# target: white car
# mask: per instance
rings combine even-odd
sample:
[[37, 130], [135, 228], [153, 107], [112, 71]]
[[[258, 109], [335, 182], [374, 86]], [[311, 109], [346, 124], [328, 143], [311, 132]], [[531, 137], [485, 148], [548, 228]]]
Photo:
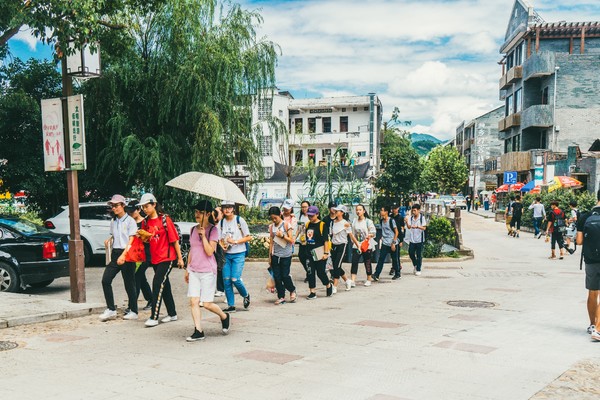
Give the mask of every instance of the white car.
[[453, 198], [455, 201], [455, 206], [457, 206], [464, 210], [465, 209], [467, 208], [466, 201], [465, 197], [461, 196], [453, 196]]
[[[105, 255], [104, 241], [109, 237], [110, 223], [112, 218], [111, 211], [106, 202], [90, 202], [88, 203], [80, 203], [79, 207], [80, 217], [80, 234], [84, 243], [85, 265], [89, 264], [93, 255]], [[69, 234], [70, 232], [69, 210], [68, 206], [63, 206], [63, 211], [51, 218], [47, 219], [44, 223], [45, 227], [56, 233]], [[189, 234], [191, 229], [197, 223], [187, 222], [174, 222], [180, 228], [182, 236], [182, 249], [185, 254], [189, 246]]]
[[445, 206], [449, 206], [451, 210], [455, 210], [454, 209], [456, 205], [456, 201], [452, 196], [448, 195], [443, 195], [438, 198], [443, 201]]

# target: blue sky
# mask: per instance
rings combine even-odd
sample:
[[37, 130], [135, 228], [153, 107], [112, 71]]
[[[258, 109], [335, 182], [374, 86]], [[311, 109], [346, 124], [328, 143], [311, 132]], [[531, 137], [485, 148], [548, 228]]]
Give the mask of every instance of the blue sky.
[[[296, 98], [360, 95], [375, 91], [383, 103], [386, 119], [396, 105], [401, 109], [401, 119], [413, 121], [413, 131], [433, 134], [443, 139], [453, 136], [457, 125], [462, 121], [471, 119], [501, 105], [498, 99], [498, 80], [501, 74], [499, 48], [503, 40], [514, 0], [321, 0], [317, 1], [265, 0], [238, 0], [249, 9], [260, 9], [264, 19], [263, 25], [258, 29], [259, 34], [278, 44], [282, 51], [277, 70], [278, 88], [291, 92]], [[569, 21], [600, 21], [600, 1], [584, 0], [538, 0], [529, 2], [546, 22]], [[50, 57], [50, 49], [36, 42], [26, 31], [10, 42], [13, 55], [21, 57]]]

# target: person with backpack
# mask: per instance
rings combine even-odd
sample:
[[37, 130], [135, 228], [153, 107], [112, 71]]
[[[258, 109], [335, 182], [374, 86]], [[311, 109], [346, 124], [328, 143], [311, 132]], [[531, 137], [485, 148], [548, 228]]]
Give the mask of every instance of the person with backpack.
[[[405, 233], [405, 229], [404, 216], [400, 214], [398, 202], [391, 205], [391, 217], [394, 221], [398, 230], [398, 240], [399, 244], [401, 244], [403, 241]], [[398, 246], [398, 251], [395, 252], [396, 262], [398, 266], [399, 273], [397, 273], [393, 267], [390, 270], [389, 275], [393, 276], [394, 280], [400, 278], [402, 267], [400, 260], [400, 246]]]
[[305, 226], [305, 230], [307, 249], [309, 256], [307, 260], [309, 282], [308, 283], [310, 292], [306, 299], [312, 300], [317, 298], [316, 291], [316, 276], [318, 276], [322, 283], [326, 288], [326, 296], [328, 297], [332, 295], [333, 286], [327, 275], [326, 268], [326, 264], [331, 248], [329, 225], [319, 219], [319, 208], [315, 206], [310, 206], [306, 213], [310, 220]]
[[569, 216], [566, 221], [567, 225], [565, 234], [566, 242], [565, 247], [567, 251], [571, 254], [575, 253], [575, 249], [570, 246], [573, 240], [575, 247], [576, 245], [577, 221], [580, 215], [579, 211], [577, 207], [577, 201], [571, 200], [569, 204], [570, 210]]
[[213, 302], [217, 283], [217, 261], [215, 257], [219, 235], [218, 230], [210, 221], [209, 217], [213, 209], [210, 201], [203, 200], [196, 204], [193, 208], [197, 225], [192, 228], [190, 234], [190, 250], [187, 261], [184, 278], [188, 286], [188, 295], [194, 327], [194, 332], [185, 341], [190, 342], [203, 340], [205, 336], [201, 324], [201, 307], [215, 314], [220, 318], [223, 333], [227, 335], [230, 325], [230, 315], [224, 312]]
[[297, 297], [295, 286], [290, 275], [294, 238], [292, 225], [283, 219], [281, 211], [279, 207], [271, 207], [269, 210], [269, 216], [272, 222], [269, 226], [270, 241], [269, 254], [270, 264], [277, 293], [277, 299], [274, 305], [281, 305], [286, 303], [285, 296], [286, 288], [290, 294], [290, 303], [295, 302]]
[[104, 271], [102, 278], [102, 286], [107, 308], [98, 318], [102, 321], [107, 321], [111, 319], [116, 319], [117, 314], [112, 287], [112, 282], [117, 275], [121, 272], [128, 299], [128, 307], [129, 311], [124, 315], [123, 319], [128, 320], [134, 320], [138, 318], [138, 312], [135, 282], [135, 263], [126, 261], [127, 253], [131, 246], [136, 234], [137, 228], [135, 221], [125, 212], [126, 199], [121, 195], [115, 194], [108, 203], [115, 215], [110, 224], [110, 237], [105, 242], [106, 246], [112, 248], [110, 255], [110, 261]]
[[407, 232], [405, 240], [409, 243], [409, 256], [413, 264], [414, 270], [414, 274], [418, 276], [421, 275], [422, 263], [422, 255], [425, 238], [425, 232], [427, 228], [427, 219], [420, 213], [420, 204], [416, 204], [411, 207], [411, 215], [407, 216], [406, 219], [405, 224]]
[[341, 277], [345, 284], [345, 290], [347, 291], [351, 290], [352, 285], [352, 281], [346, 274], [342, 267], [348, 245], [348, 237], [358, 247], [359, 244], [353, 234], [351, 225], [346, 217], [348, 211], [345, 205], [340, 205], [334, 208], [336, 212], [336, 217], [333, 221], [331, 228], [331, 238], [332, 246], [331, 253], [333, 285], [332, 294], [337, 293], [337, 285]]
[[352, 253], [351, 276], [352, 286], [355, 286], [358, 269], [359, 258], [362, 256], [367, 278], [363, 286], [371, 286], [372, 278], [372, 268], [371, 261], [372, 253], [375, 248], [374, 243], [374, 239], [376, 235], [376, 228], [371, 219], [370, 220], [363, 204], [357, 205], [355, 210], [357, 217], [352, 223], [352, 232], [359, 245], [354, 244]]
[[160, 321], [164, 323], [177, 321], [177, 312], [170, 285], [169, 276], [173, 266], [173, 261], [177, 259], [177, 266], [183, 269], [184, 263], [179, 242], [180, 236], [171, 218], [163, 212], [154, 195], [146, 192], [141, 198], [137, 206], [142, 208], [147, 216], [142, 223], [142, 228], [137, 231], [142, 240], [149, 243], [150, 261], [155, 273], [152, 286], [153, 298], [153, 305], [150, 318], [145, 323], [145, 327], [154, 327], [160, 324], [158, 320], [162, 301], [164, 300], [168, 315]]
[[[136, 262], [135, 280], [136, 286], [136, 299], [139, 298], [140, 291], [143, 295], [143, 296], [147, 303], [143, 310], [152, 310], [152, 291], [149, 283], [146, 277], [146, 272], [149, 266], [149, 251], [148, 244], [142, 242], [140, 238], [136, 236], [134, 243], [137, 241], [141, 242], [144, 250], [144, 260]], [[141, 214], [141, 209], [135, 205], [139, 202], [136, 200], [131, 200], [125, 208], [127, 213], [136, 223], [138, 231], [140, 229], [145, 218]]]
[[533, 210], [533, 216], [532, 220], [534, 229], [534, 237], [538, 239], [540, 238], [542, 234], [540, 229], [542, 222], [545, 217], [546, 213], [544, 205], [541, 202], [541, 197], [537, 196], [535, 200], [528, 208], [529, 210]]
[[546, 231], [546, 236], [551, 235], [551, 255], [548, 259], [556, 259], [555, 247], [558, 243], [560, 254], [560, 259], [564, 259], [564, 250], [565, 246], [563, 236], [566, 229], [566, 221], [564, 212], [558, 207], [558, 201], [551, 201], [551, 210], [548, 214], [547, 220], [548, 220]]
[[582, 246], [582, 254], [580, 264], [581, 269], [581, 262], [585, 261], [585, 272], [586, 276], [585, 285], [588, 291], [587, 308], [590, 324], [587, 329], [587, 333], [591, 335], [591, 339], [595, 341], [600, 341], [600, 333], [598, 329], [600, 322], [600, 191], [598, 191], [597, 196], [598, 203], [588, 212], [580, 216], [577, 221], [577, 231], [576, 240], [577, 244]]
[[512, 217], [512, 204], [514, 200], [514, 199], [511, 194], [505, 210], [505, 222], [509, 237], [512, 233], [512, 229], [511, 225]]
[[385, 260], [388, 254], [390, 254], [393, 269], [395, 273], [393, 279], [398, 279], [400, 275], [399, 265], [397, 263], [396, 251], [399, 251], [399, 245], [398, 240], [399, 232], [394, 220], [390, 215], [391, 210], [389, 206], [383, 206], [380, 210], [382, 235], [379, 250], [379, 256], [375, 272], [372, 276], [372, 278], [375, 282], [379, 281], [379, 276], [382, 271]]
[[246, 257], [249, 249], [248, 242], [252, 239], [246, 221], [241, 217], [235, 214], [234, 209], [235, 202], [226, 200], [221, 203], [222, 210], [224, 217], [219, 223], [220, 230], [220, 244], [225, 252], [225, 263], [223, 267], [223, 276], [225, 287], [225, 291], [228, 307], [223, 311], [228, 312], [236, 312], [234, 291], [232, 286], [235, 286], [238, 292], [243, 298], [243, 303], [244, 309], [248, 309], [250, 302], [250, 296], [242, 280], [242, 275]]
[[306, 273], [304, 283], [308, 283], [308, 259], [310, 255], [307, 249], [306, 240], [305, 230], [306, 226], [309, 221], [308, 215], [306, 214], [311, 204], [307, 200], [303, 201], [302, 200], [300, 214], [298, 220], [298, 226], [296, 234], [296, 241], [298, 244], [298, 258]]
[[521, 221], [522, 217], [523, 205], [521, 202], [521, 196], [516, 194], [515, 201], [511, 205], [512, 214], [512, 218], [510, 223], [511, 233], [510, 235], [516, 238], [519, 238], [520, 234]]

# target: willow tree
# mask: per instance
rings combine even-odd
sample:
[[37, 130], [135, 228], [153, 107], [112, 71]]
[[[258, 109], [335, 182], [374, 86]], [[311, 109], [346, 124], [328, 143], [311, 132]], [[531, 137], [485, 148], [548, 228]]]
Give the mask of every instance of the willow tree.
[[274, 86], [278, 47], [266, 39], [257, 37], [256, 28], [263, 22], [260, 14], [233, 4], [227, 10], [211, 0], [170, 0], [155, 12], [130, 15], [132, 23], [126, 37], [119, 41], [120, 47], [113, 49], [103, 78], [90, 82], [85, 89], [89, 103], [87, 113], [91, 118], [88, 128], [94, 135], [92, 146], [95, 150], [93, 181], [106, 189], [122, 184], [125, 189], [137, 184], [169, 199], [172, 207], [184, 206], [185, 199], [179, 193], [176, 197], [164, 185], [168, 180], [186, 171], [193, 170], [222, 174], [238, 162], [243, 162], [255, 178], [262, 173], [260, 151], [257, 144], [262, 131], [252, 126], [252, 102], [267, 94], [262, 88]]

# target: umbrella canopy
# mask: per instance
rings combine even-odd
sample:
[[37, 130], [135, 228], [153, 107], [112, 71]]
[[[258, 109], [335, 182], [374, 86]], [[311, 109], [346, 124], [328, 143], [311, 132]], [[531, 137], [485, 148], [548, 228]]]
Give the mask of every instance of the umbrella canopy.
[[484, 190], [478, 193], [481, 195], [489, 195], [493, 192], [492, 191]]
[[203, 195], [221, 200], [229, 200], [241, 205], [248, 205], [249, 203], [245, 196], [235, 183], [225, 178], [210, 174], [192, 171], [180, 175], [166, 183], [166, 186], [172, 187]]
[[541, 193], [541, 186], [539, 185], [537, 185], [528, 193], [533, 194], [537, 194]]
[[521, 189], [522, 192], [528, 192], [535, 188], [535, 181], [529, 181], [528, 183], [524, 185]]
[[[524, 185], [523, 183], [518, 182], [515, 184], [510, 185], [510, 190], [511, 192], [520, 191]], [[508, 192], [509, 188], [509, 184], [504, 184], [500, 186], [496, 189], [496, 193]]]
[[548, 191], [551, 192], [557, 189], [562, 187], [569, 188], [579, 188], [583, 186], [582, 182], [578, 181], [578, 180], [568, 176], [555, 176], [553, 183], [549, 186]]

